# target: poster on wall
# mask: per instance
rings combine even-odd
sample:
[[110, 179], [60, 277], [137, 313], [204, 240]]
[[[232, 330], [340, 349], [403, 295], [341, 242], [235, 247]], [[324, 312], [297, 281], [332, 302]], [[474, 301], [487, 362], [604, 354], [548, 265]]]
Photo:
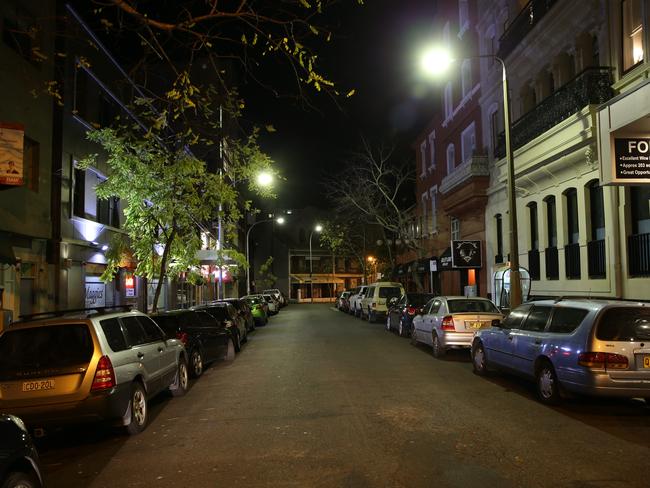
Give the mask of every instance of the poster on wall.
[[635, 138], [614, 138], [614, 162], [615, 178], [620, 181], [645, 179], [650, 183], [650, 138], [637, 137]]
[[85, 284], [85, 307], [88, 308], [104, 307], [106, 302], [106, 285], [101, 282], [90, 282], [88, 280]]
[[452, 243], [452, 262], [454, 268], [482, 268], [481, 240], [454, 240]]
[[24, 181], [23, 168], [23, 162], [24, 126], [17, 124], [13, 124], [0, 122], [0, 184], [18, 186], [23, 185]]

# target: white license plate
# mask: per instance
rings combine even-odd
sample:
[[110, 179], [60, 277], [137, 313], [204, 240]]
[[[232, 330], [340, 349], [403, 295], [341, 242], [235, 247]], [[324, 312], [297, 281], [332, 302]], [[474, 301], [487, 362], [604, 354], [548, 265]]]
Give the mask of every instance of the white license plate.
[[45, 380], [29, 381], [23, 382], [22, 387], [22, 391], [25, 392], [35, 391], [50, 390], [55, 388], [55, 379], [47, 379]]
[[644, 370], [646, 368], [650, 369], [650, 355], [645, 355], [643, 358], [643, 366]]

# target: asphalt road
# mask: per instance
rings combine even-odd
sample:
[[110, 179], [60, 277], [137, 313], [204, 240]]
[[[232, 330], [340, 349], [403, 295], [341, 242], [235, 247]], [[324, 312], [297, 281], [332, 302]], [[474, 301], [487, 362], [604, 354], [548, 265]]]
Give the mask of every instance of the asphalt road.
[[408, 340], [386, 332], [381, 324], [368, 324], [324, 305], [291, 305], [254, 334], [233, 363], [213, 364], [182, 398], [159, 397], [152, 403], [153, 418], [145, 432], [133, 438], [94, 426], [73, 429], [39, 440], [47, 487], [276, 487], [500, 487], [613, 488], [650, 486], [650, 409], [641, 401], [572, 400], [555, 409], [537, 403], [532, 385], [512, 377], [479, 378], [472, 373], [468, 352], [452, 351], [444, 361], [434, 359], [429, 348], [411, 346]]

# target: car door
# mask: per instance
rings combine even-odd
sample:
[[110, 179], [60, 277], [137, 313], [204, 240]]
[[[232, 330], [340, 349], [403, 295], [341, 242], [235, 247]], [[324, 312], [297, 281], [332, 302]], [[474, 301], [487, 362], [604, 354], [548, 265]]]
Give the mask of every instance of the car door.
[[157, 344], [148, 342], [146, 334], [138, 316], [132, 316], [122, 317], [121, 320], [127, 341], [130, 347], [131, 357], [131, 362], [139, 365], [139, 369], [142, 373], [146, 386], [148, 392], [155, 393], [161, 389], [162, 380], [160, 372], [161, 359]]
[[434, 299], [429, 309], [423, 317], [422, 336], [424, 342], [432, 346], [432, 333], [434, 330], [440, 314], [444, 313], [445, 309], [445, 303], [440, 299]]
[[175, 379], [177, 367], [177, 353], [178, 347], [175, 341], [169, 341], [165, 340], [165, 334], [151, 318], [147, 316], [142, 315], [137, 317], [141, 323], [147, 337], [147, 341], [154, 346], [159, 355], [160, 361], [160, 365], [161, 387], [164, 388], [171, 384]]
[[552, 311], [552, 306], [546, 305], [534, 305], [530, 310], [526, 318], [522, 323], [520, 328], [512, 332], [512, 361], [513, 369], [528, 376], [534, 376], [534, 363], [539, 353], [548, 334], [545, 330]]
[[203, 342], [206, 352], [206, 361], [211, 361], [219, 359], [225, 356], [228, 342], [228, 335], [224, 327], [215, 319], [205, 312], [197, 311], [196, 313], [198, 324], [200, 328]]
[[492, 327], [486, 334], [481, 336], [486, 353], [489, 362], [505, 367], [513, 367], [512, 360], [514, 334], [519, 330], [523, 321], [528, 314], [531, 306], [527, 304], [519, 307], [512, 311], [502, 322], [499, 327]]
[[426, 316], [431, 308], [432, 304], [434, 303], [435, 299], [431, 299], [423, 308], [423, 313], [415, 315], [413, 319], [412, 328], [412, 334], [414, 334], [417, 341], [422, 342], [426, 342], [425, 333], [425, 325], [424, 323]]

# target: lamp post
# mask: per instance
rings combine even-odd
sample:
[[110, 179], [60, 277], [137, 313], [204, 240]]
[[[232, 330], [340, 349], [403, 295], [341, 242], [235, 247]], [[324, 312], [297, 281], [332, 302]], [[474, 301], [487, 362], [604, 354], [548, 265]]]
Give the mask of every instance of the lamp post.
[[[503, 103], [506, 158], [508, 173], [507, 181], [509, 222], [510, 230], [510, 301], [509, 306], [511, 310], [520, 305], [522, 301], [522, 292], [520, 279], [517, 222], [517, 216], [515, 182], [515, 171], [510, 130], [510, 117], [508, 84], [506, 68], [504, 60], [495, 55], [475, 55], [467, 58], [490, 58], [495, 59], [500, 63], [502, 70]], [[445, 50], [429, 50], [422, 58], [422, 68], [431, 74], [438, 73], [445, 70], [449, 65], [457, 60], [452, 58]]]
[[309, 251], [310, 273], [310, 301], [313, 305], [313, 270], [312, 249], [312, 237], [314, 232], [320, 233], [323, 228], [319, 223], [310, 233], [309, 240]]
[[250, 286], [250, 269], [249, 246], [249, 237], [252, 230], [256, 225], [266, 222], [270, 222], [275, 220], [279, 224], [283, 224], [285, 220], [283, 217], [280, 217], [276, 219], [271, 218], [258, 221], [252, 224], [249, 228], [246, 235], [246, 258], [247, 262], [246, 275], [247, 295], [250, 295], [251, 291]]

